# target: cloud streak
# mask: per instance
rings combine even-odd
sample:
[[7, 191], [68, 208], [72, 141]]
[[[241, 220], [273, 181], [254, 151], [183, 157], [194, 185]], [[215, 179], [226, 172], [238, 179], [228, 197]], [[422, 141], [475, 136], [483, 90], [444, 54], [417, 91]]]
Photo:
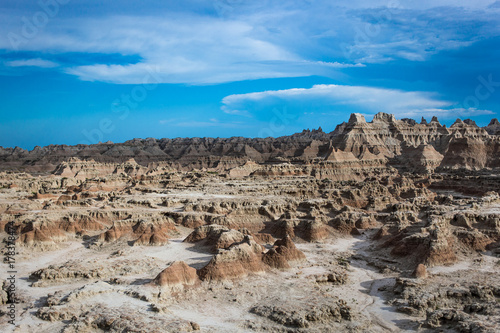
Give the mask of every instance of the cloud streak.
[[[340, 71], [354, 67], [362, 67], [369, 63], [382, 63], [398, 59], [422, 62], [438, 52], [466, 47], [477, 41], [496, 35], [500, 30], [498, 6], [492, 1], [483, 0], [472, 3], [465, 1], [424, 1], [416, 4], [399, 1], [395, 7], [386, 1], [339, 1], [334, 4], [326, 0], [310, 1], [297, 0], [284, 3], [272, 0], [260, 2], [228, 2], [222, 11], [211, 3], [200, 1], [187, 1], [183, 10], [171, 3], [172, 12], [164, 11], [155, 14], [154, 6], [146, 6], [136, 13], [120, 8], [119, 15], [90, 15], [78, 17], [62, 15], [69, 12], [77, 15], [80, 2], [76, 1], [73, 8], [71, 2], [27, 43], [20, 45], [20, 51], [59, 53], [69, 52], [136, 55], [142, 59], [139, 63], [117, 65], [97, 63], [82, 66], [67, 64], [62, 71], [86, 81], [101, 81], [122, 84], [140, 83], [146, 67], [160, 68], [159, 78], [161, 83], [210, 84], [248, 80], [319, 75], [333, 78]], [[15, 9], [7, 8], [5, 13], [0, 15], [0, 49], [12, 50], [12, 46], [6, 37], [12, 30], [20, 34], [23, 29], [22, 19]]]
[[461, 116], [474, 116], [494, 113], [489, 110], [480, 110], [472, 108], [466, 109], [453, 107], [456, 103], [440, 99], [434, 93], [415, 91], [408, 91], [360, 86], [328, 85], [315, 85], [310, 89], [300, 88], [258, 92], [243, 94], [237, 94], [228, 96], [223, 99], [221, 109], [226, 113], [235, 115], [252, 115], [253, 111], [264, 112], [280, 105], [285, 105], [293, 112], [298, 113], [315, 111], [319, 104], [323, 110], [336, 111], [361, 112], [369, 116], [379, 112], [385, 112], [395, 114], [398, 118], [440, 115], [444, 118], [451, 118]]
[[31, 67], [48, 68], [52, 68], [60, 66], [57, 63], [50, 61], [38, 58], [33, 58], [35, 59], [23, 59], [5, 62], [8, 67]]

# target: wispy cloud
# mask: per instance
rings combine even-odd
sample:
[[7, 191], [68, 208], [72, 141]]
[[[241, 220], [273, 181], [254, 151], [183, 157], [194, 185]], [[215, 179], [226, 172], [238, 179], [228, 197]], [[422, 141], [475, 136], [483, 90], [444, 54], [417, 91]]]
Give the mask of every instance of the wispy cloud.
[[56, 63], [51, 61], [38, 58], [34, 58], [36, 59], [23, 59], [10, 61], [6, 62], [6, 65], [10, 67], [31, 67], [48, 68], [52, 68], [57, 67], [60, 65]]
[[309, 89], [299, 88], [283, 90], [267, 91], [232, 95], [225, 97], [222, 101], [222, 111], [229, 114], [237, 114], [257, 112], [281, 105], [286, 105], [291, 112], [301, 113], [315, 109], [315, 104], [333, 111], [346, 111], [359, 112], [370, 115], [380, 112], [386, 112], [394, 114], [398, 117], [414, 117], [440, 115], [445, 118], [455, 117], [465, 115], [472, 116], [476, 115], [493, 114], [493, 112], [488, 110], [466, 109], [453, 107], [456, 103], [440, 99], [435, 93], [416, 91], [408, 91], [360, 86], [328, 85], [316, 85]]
[[[387, 0], [357, 1], [303, 1], [228, 2], [229, 9], [221, 12], [212, 3], [186, 0], [185, 10], [171, 4], [172, 11], [158, 11], [152, 6], [145, 6], [137, 13], [108, 4], [101, 8], [109, 14], [78, 16], [78, 7], [73, 8], [71, 3], [65, 6], [65, 14], [74, 12], [74, 16], [57, 15], [33, 38], [20, 45], [18, 50], [57, 53], [69, 52], [136, 55], [142, 60], [138, 63], [117, 65], [97, 63], [82, 66], [65, 64], [64, 72], [88, 81], [102, 81], [116, 83], [140, 83], [147, 67], [159, 67], [158, 77], [162, 83], [210, 84], [234, 81], [318, 75], [332, 77], [344, 69], [364, 66], [368, 63], [381, 63], [397, 59], [422, 61], [441, 51], [466, 47], [479, 40], [497, 35], [500, 31], [499, 10], [494, 1], [423, 1], [416, 3], [399, 2], [399, 6], [393, 7]], [[6, 36], [13, 32], [22, 35], [23, 22], [17, 11], [10, 9], [0, 16], [0, 49], [12, 50], [12, 44]]]
[[349, 27], [352, 34], [352, 40], [344, 44], [344, 53], [350, 59], [366, 63], [377, 63], [399, 59], [404, 59], [412, 61], [423, 61], [440, 52], [447, 50], [454, 50], [467, 47], [478, 41], [497, 35], [500, 31], [500, 25], [498, 19], [498, 10], [486, 8], [487, 2], [473, 6], [461, 2], [454, 5], [447, 1], [439, 1], [434, 4], [434, 8], [407, 5], [399, 2], [399, 6], [392, 8], [383, 7], [372, 9], [365, 8], [349, 11], [351, 16], [360, 20]]
[[315, 61], [304, 61], [305, 63], [318, 65], [327, 67], [336, 68], [348, 68], [365, 67], [367, 66], [361, 63], [343, 63], [335, 62]]
[[[104, 52], [109, 52], [113, 49], [123, 52], [140, 54], [143, 59], [141, 63], [126, 65], [105, 65], [101, 64], [69, 68], [65, 72], [78, 76], [84, 80], [120, 83], [139, 83], [148, 67], [156, 67], [159, 82], [166, 83], [206, 84], [254, 79], [294, 76], [301, 76], [308, 73], [298, 66], [286, 65], [287, 62], [297, 63], [302, 60], [285, 49], [253, 35], [253, 27], [245, 22], [221, 20], [217, 18], [192, 16], [182, 18], [164, 17], [160, 18], [150, 17], [139, 22], [134, 17], [114, 17], [99, 23], [100, 27], [110, 31], [109, 35], [103, 37], [99, 47], [110, 48]], [[87, 36], [80, 47], [87, 49], [92, 48], [92, 38], [97, 32], [91, 30], [86, 32]]]

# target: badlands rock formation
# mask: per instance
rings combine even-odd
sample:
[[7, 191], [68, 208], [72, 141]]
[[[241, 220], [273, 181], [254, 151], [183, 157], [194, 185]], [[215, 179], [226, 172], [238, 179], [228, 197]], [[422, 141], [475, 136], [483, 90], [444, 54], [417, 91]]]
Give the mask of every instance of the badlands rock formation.
[[[126, 175], [133, 177], [150, 176], [176, 170], [211, 169], [218, 172], [225, 171], [232, 177], [241, 177], [256, 173], [267, 175], [308, 174], [320, 172], [322, 179], [326, 175], [338, 180], [342, 177], [352, 179], [352, 175], [356, 173], [363, 175], [380, 167], [391, 166], [410, 169], [455, 168], [478, 169], [496, 167], [499, 162], [498, 120], [493, 119], [488, 126], [481, 128], [472, 121], [459, 119], [449, 128], [440, 124], [436, 116], [429, 122], [423, 120], [420, 124], [410, 119], [397, 120], [391, 114], [379, 113], [368, 123], [362, 115], [352, 114], [348, 122], [341, 123], [332, 133], [325, 133], [321, 130], [308, 131], [278, 138], [253, 139], [236, 137], [226, 139], [218, 138], [135, 139], [119, 144], [104, 143], [89, 145], [35, 147], [31, 152], [18, 148], [0, 148], [0, 169], [33, 172], [46, 171], [64, 177], [82, 179], [99, 176]], [[342, 175], [347, 172], [351, 174], [350, 178]], [[293, 164], [279, 166], [287, 161]], [[342, 173], [342, 167], [351, 170]], [[305, 167], [311, 164], [315, 167]]]
[[11, 263], [16, 273], [0, 275], [0, 331], [5, 332], [222, 332], [391, 332], [410, 331], [433, 332], [497, 332], [500, 328], [500, 260], [500, 152], [499, 123], [495, 119], [483, 129], [470, 120], [457, 120], [449, 129], [436, 119], [417, 121], [380, 113], [370, 122], [357, 113], [329, 134], [317, 129], [279, 138], [254, 139], [242, 138], [136, 139], [120, 144], [36, 147], [32, 152], [17, 148], [0, 148], [0, 228], [3, 241], [4, 273]]
[[176, 288], [192, 285], [196, 284], [199, 281], [196, 269], [189, 266], [183, 261], [176, 261], [166, 268], [155, 278], [154, 282], [158, 285], [163, 287]]

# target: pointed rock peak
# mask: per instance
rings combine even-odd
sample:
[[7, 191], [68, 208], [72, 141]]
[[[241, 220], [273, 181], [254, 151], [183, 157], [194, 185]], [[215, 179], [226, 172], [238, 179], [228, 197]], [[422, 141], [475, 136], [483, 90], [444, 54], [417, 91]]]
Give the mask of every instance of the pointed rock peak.
[[457, 118], [457, 120], [453, 123], [451, 127], [463, 126], [464, 122], [461, 119]]
[[421, 123], [420, 124], [424, 125], [428, 124], [427, 120], [423, 117], [421, 119]]
[[335, 147], [332, 147], [329, 151], [328, 155], [325, 159], [329, 161], [345, 162], [346, 161], [354, 161], [358, 160], [353, 154], [352, 152], [347, 152], [340, 149], [336, 149]]
[[439, 121], [437, 117], [435, 116], [433, 116], [431, 120], [431, 123], [438, 123], [439, 125]]
[[468, 125], [476, 127], [478, 127], [475, 121], [474, 121], [470, 119], [465, 119], [463, 122]]
[[380, 112], [376, 114], [373, 119], [373, 122], [381, 122], [392, 123], [396, 121], [394, 115], [382, 112]]
[[497, 118], [493, 118], [490, 122], [488, 126], [499, 125], [500, 125], [500, 123]]
[[250, 159], [246, 161], [243, 165], [244, 166], [254, 166], [259, 165], [256, 162]]
[[133, 165], [138, 165], [138, 164], [135, 160], [134, 158], [131, 158], [127, 160], [124, 164]]
[[[343, 122], [342, 123], [337, 125], [334, 131], [330, 132], [331, 135], [337, 135], [343, 133], [346, 128], [348, 124], [349, 123]], [[352, 118], [352, 115], [351, 116]]]
[[358, 113], [352, 113], [351, 115], [348, 123], [351, 124], [362, 123], [366, 123], [364, 116]]

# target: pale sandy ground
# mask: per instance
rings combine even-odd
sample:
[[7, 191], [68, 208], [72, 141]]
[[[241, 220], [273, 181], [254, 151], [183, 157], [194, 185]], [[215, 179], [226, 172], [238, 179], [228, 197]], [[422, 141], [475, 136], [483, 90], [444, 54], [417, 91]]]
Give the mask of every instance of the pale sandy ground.
[[[99, 285], [100, 293], [79, 299], [75, 304], [90, 308], [99, 303], [111, 308], [130, 308], [139, 316], [165, 317], [173, 320], [182, 319], [199, 323], [202, 332], [256, 332], [245, 328], [244, 323], [255, 323], [259, 325], [275, 325], [272, 322], [249, 312], [252, 307], [263, 304], [281, 306], [306, 307], [343, 298], [353, 310], [354, 318], [352, 323], [332, 324], [331, 332], [348, 329], [353, 331], [380, 332], [410, 332], [418, 330], [417, 319], [398, 312], [386, 303], [385, 287], [392, 288], [396, 275], [382, 274], [358, 256], [347, 265], [348, 284], [339, 286], [315, 283], [314, 275], [327, 273], [338, 266], [338, 258], [348, 258], [355, 254], [370, 257], [370, 232], [358, 237], [330, 239], [321, 242], [296, 244], [307, 256], [307, 262], [298, 264], [288, 271], [273, 270], [264, 274], [254, 274], [237, 281], [207, 284], [185, 290], [174, 297], [167, 294], [157, 304], [165, 307], [165, 313], [152, 313], [150, 301], [145, 301], [126, 295], [126, 291], [136, 291], [145, 295], [157, 295], [160, 290], [148, 284], [160, 271], [174, 261], [181, 260], [196, 268], [202, 268], [213, 256], [205, 248], [181, 242], [191, 230], [180, 227], [180, 235], [170, 240], [169, 244], [159, 247], [129, 246], [124, 242], [110, 245], [100, 250], [86, 248], [80, 239], [61, 244], [57, 250], [37, 253], [19, 246], [16, 267], [18, 272], [16, 286], [20, 295], [28, 300], [29, 310], [20, 309], [16, 315], [17, 328], [7, 324], [5, 316], [0, 321], [0, 332], [59, 332], [65, 323], [44, 321], [33, 315], [48, 294], [60, 291], [67, 293], [85, 286], [92, 287], [97, 280], [68, 280], [41, 287], [32, 287], [27, 278], [32, 272], [50, 265], [58, 266], [70, 260], [105, 262], [110, 264], [120, 260], [154, 260], [155, 266], [136, 274], [120, 276], [126, 283], [116, 286], [103, 281]], [[430, 274], [449, 273], [463, 270], [498, 271], [497, 258], [487, 254], [477, 256], [482, 260], [468, 259], [451, 266], [439, 266], [428, 269]], [[139, 200], [144, 199], [161, 202], [161, 197], [213, 199], [244, 198], [228, 194], [207, 194], [203, 192], [173, 191], [169, 193], [153, 193], [121, 196], [122, 198]], [[0, 194], [0, 200], [4, 203], [16, 203], [15, 195]], [[177, 206], [167, 207], [150, 208], [140, 207], [142, 211], [176, 210]], [[123, 250], [123, 256], [114, 259], [109, 256], [117, 250]], [[70, 207], [69, 210], [89, 210], [89, 207]], [[6, 279], [6, 270], [2, 267], [0, 278]], [[37, 209], [30, 212], [38, 215]]]
[[[415, 330], [415, 325], [409, 324], [407, 328], [398, 327], [396, 323], [408, 321], [408, 316], [397, 312], [390, 306], [385, 303], [383, 292], [378, 289], [385, 286], [393, 287], [394, 283], [394, 277], [379, 273], [374, 269], [369, 267], [365, 261], [361, 260], [352, 260], [349, 270], [349, 283], [345, 286], [336, 289], [336, 294], [340, 298], [346, 300], [350, 306], [360, 313], [365, 315], [371, 320], [374, 325], [371, 330], [374, 332], [410, 332]], [[307, 259], [313, 263], [316, 258], [320, 262], [325, 250], [331, 253], [362, 254], [366, 254], [366, 248], [370, 245], [367, 234], [354, 238], [340, 238], [321, 245], [323, 251], [311, 251], [311, 244], [301, 244], [297, 246], [305, 253], [310, 254]]]
[[[164, 302], [168, 310], [164, 316], [177, 317], [198, 323], [204, 332], [245, 332], [241, 324], [245, 321], [260, 323], [266, 320], [249, 312], [250, 307], [260, 304], [285, 304], [304, 303], [340, 298], [345, 300], [361, 317], [356, 319], [372, 321], [371, 332], [398, 332], [405, 331], [395, 325], [409, 319], [384, 303], [383, 294], [378, 289], [383, 286], [391, 286], [394, 282], [393, 278], [379, 273], [367, 266], [366, 262], [359, 260], [352, 261], [348, 269], [349, 281], [347, 285], [334, 287], [318, 286], [313, 281], [313, 275], [327, 273], [331, 262], [335, 256], [349, 256], [355, 251], [364, 251], [366, 240], [361, 238], [341, 238], [320, 243], [306, 243], [297, 245], [307, 256], [308, 261], [286, 271], [274, 270], [268, 273], [250, 276], [239, 281], [220, 283], [210, 286], [204, 285], [187, 291], [178, 299], [168, 299]], [[32, 271], [52, 265], [59, 265], [69, 260], [106, 260], [113, 249], [98, 252], [85, 248], [81, 241], [68, 242], [58, 250], [47, 252], [36, 252], [23, 255], [24, 249], [20, 249], [17, 267], [18, 274], [17, 287], [22, 294], [30, 298], [34, 307], [28, 311], [19, 311], [16, 318], [17, 330], [10, 325], [2, 324], [1, 332], [19, 332], [28, 331], [47, 332], [56, 331], [63, 326], [60, 322], [52, 323], [41, 320], [34, 316], [37, 303], [50, 293], [60, 290], [67, 292], [95, 282], [90, 280], [66, 281], [44, 287], [32, 287], [26, 279]], [[133, 259], [152, 257], [163, 267], [175, 260], [183, 260], [194, 267], [199, 268], [205, 265], [211, 258], [211, 254], [204, 252], [202, 248], [181, 242], [190, 229], [181, 230], [183, 236], [172, 240], [168, 245], [159, 247], [125, 247], [123, 257]], [[81, 300], [81, 304], [91, 307], [97, 303], [105, 304], [109, 307], [121, 307], [125, 305], [134, 309], [139, 313], [151, 313], [149, 303], [123, 294], [126, 285], [109, 285], [108, 291]], [[153, 279], [153, 275], [140, 274], [123, 277], [127, 281]], [[144, 293], [155, 293], [158, 288], [147, 285], [134, 285], [132, 289], [142, 289]], [[407, 331], [411, 331], [416, 328], [410, 325]]]
[[[365, 254], [370, 243], [366, 234], [355, 238], [351, 237], [327, 240], [321, 243], [304, 243], [296, 245], [307, 255], [307, 262], [298, 265], [287, 271], [274, 270], [265, 274], [253, 275], [238, 281], [219, 283], [209, 286], [205, 284], [185, 291], [177, 298], [168, 298], [162, 301], [168, 310], [162, 315], [173, 319], [178, 318], [195, 322], [201, 326], [203, 332], [247, 332], [242, 326], [242, 322], [264, 323], [268, 321], [249, 312], [249, 308], [259, 304], [312, 304], [326, 300], [339, 298], [344, 300], [352, 307], [356, 317], [353, 323], [371, 321], [370, 332], [411, 332], [417, 330], [417, 324], [409, 321], [410, 317], [398, 312], [385, 303], [384, 294], [379, 288], [385, 286], [393, 287], [394, 276], [380, 273], [360, 259], [351, 260], [348, 270], [349, 283], [342, 286], [317, 285], [313, 281], [312, 275], [327, 273], [337, 257], [348, 257], [354, 253]], [[58, 250], [46, 252], [36, 252], [23, 254], [25, 249], [21, 248], [16, 267], [18, 272], [17, 287], [20, 293], [31, 299], [32, 308], [27, 311], [22, 310], [17, 313], [17, 329], [5, 323], [0, 327], [1, 332], [57, 332], [64, 324], [57, 322], [53, 323], [41, 320], [34, 316], [38, 303], [48, 294], [60, 290], [67, 292], [95, 283], [93, 280], [66, 281], [44, 287], [30, 287], [31, 283], [26, 280], [31, 272], [49, 265], [59, 265], [69, 260], [106, 260], [114, 248], [102, 251], [89, 250], [79, 241], [68, 242]], [[190, 265], [200, 268], [210, 260], [211, 255], [202, 248], [181, 242], [190, 229], [183, 229], [180, 237], [171, 240], [169, 244], [161, 247], [125, 247], [123, 258], [136, 259], [149, 257], [158, 262], [160, 267], [165, 267], [174, 260], [184, 260]], [[79, 304], [90, 307], [98, 303], [119, 308], [124, 306], [134, 309], [138, 314], [151, 315], [150, 303], [123, 294], [127, 288], [153, 294], [157, 292], [158, 288], [143, 284], [130, 286], [124, 285], [113, 285], [102, 283], [107, 288], [105, 292], [82, 299]], [[479, 264], [472, 260], [445, 267], [440, 266], [428, 269], [431, 274], [468, 269], [482, 269], [494, 272], [497, 259], [485, 254]], [[140, 280], [149, 281], [160, 269], [153, 274], [141, 274], [122, 277], [127, 281]], [[2, 278], [6, 278], [3, 271]]]
[[428, 273], [433, 274], [447, 274], [456, 272], [461, 271], [465, 271], [472, 270], [476, 272], [481, 272], [500, 273], [500, 268], [498, 264], [499, 260], [496, 256], [491, 253], [491, 251], [488, 251], [481, 254], [477, 254], [475, 259], [464, 258], [456, 263], [451, 265], [445, 266], [436, 266], [427, 269]]

